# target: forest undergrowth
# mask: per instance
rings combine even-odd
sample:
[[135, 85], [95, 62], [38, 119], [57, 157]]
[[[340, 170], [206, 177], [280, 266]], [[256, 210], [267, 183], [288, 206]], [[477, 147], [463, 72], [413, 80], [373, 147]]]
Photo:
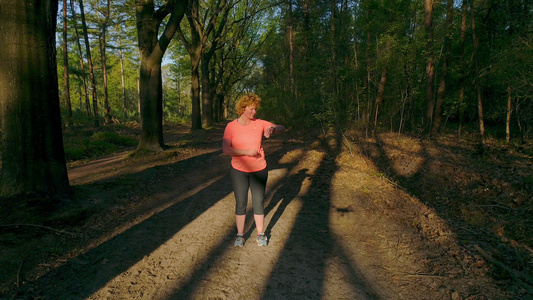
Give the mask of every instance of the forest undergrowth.
[[[382, 175], [399, 188], [416, 197], [434, 211], [426, 216], [429, 221], [437, 216], [445, 220], [451, 232], [433, 231], [425, 232], [424, 221], [414, 221], [413, 226], [417, 227], [426, 238], [438, 241], [445, 236], [453, 236], [465, 248], [478, 258], [477, 265], [486, 267], [485, 272], [494, 278], [503, 282], [510, 279], [509, 285], [514, 285], [532, 297], [533, 275], [533, 161], [532, 143], [523, 143], [517, 146], [505, 144], [500, 140], [490, 138], [486, 141], [484, 155], [479, 154], [476, 137], [459, 139], [453, 135], [445, 135], [429, 140], [391, 133], [380, 134], [376, 139], [368, 139], [360, 138], [360, 133], [352, 132], [352, 141], [359, 154], [365, 156], [377, 166]], [[396, 210], [400, 208], [392, 205], [391, 209]]]
[[[436, 253], [426, 276], [440, 276], [471, 272], [491, 278], [505, 294], [511, 297], [533, 297], [533, 156], [531, 143], [513, 147], [489, 138], [484, 155], [477, 154], [475, 140], [446, 135], [430, 140], [417, 138], [397, 133], [383, 133], [374, 138], [369, 138], [357, 131], [345, 132], [340, 140], [334, 132], [303, 133], [290, 129], [284, 138], [312, 148], [316, 142], [333, 147], [342, 140], [343, 163], [352, 168], [370, 169], [376, 180], [383, 180], [428, 207], [422, 214], [403, 202], [388, 196], [381, 190], [368, 190], [374, 197], [381, 198], [379, 205], [382, 214], [411, 226], [424, 239], [440, 246], [444, 253]], [[90, 128], [65, 131], [65, 140], [68, 157], [77, 157], [68, 162], [69, 170], [78, 166], [87, 166], [96, 160], [113, 162], [118, 157], [108, 152], [120, 153], [122, 162], [85, 177], [74, 178], [73, 195], [62, 199], [41, 197], [33, 195], [0, 201], [0, 261], [3, 271], [0, 275], [0, 294], [13, 299], [28, 292], [28, 286], [44, 272], [68, 263], [70, 259], [84, 252], [84, 247], [96, 236], [104, 236], [116, 226], [110, 219], [137, 213], [142, 209], [134, 204], [114, 203], [119, 196], [110, 197], [135, 188], [137, 182], [124, 182], [109, 180], [121, 174], [181, 160], [198, 157], [218, 147], [223, 127], [219, 126], [198, 132], [189, 132], [186, 125], [165, 124], [166, 143], [170, 146], [168, 151], [140, 156], [124, 155], [132, 153], [139, 129], [137, 124], [104, 127], [105, 134], [95, 135]], [[84, 195], [98, 189], [107, 198], [87, 203], [83, 199]], [[453, 270], [448, 257], [453, 257], [463, 270]], [[447, 247], [450, 240], [459, 247]], [[487, 299], [474, 295], [470, 295], [470, 299]], [[113, 144], [111, 151], [104, 142]]]

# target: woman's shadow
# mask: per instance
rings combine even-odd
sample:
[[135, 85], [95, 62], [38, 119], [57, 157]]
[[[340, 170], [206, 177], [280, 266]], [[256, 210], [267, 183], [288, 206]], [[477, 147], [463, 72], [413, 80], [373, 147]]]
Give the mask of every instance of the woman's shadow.
[[[272, 229], [283, 214], [286, 208], [290, 203], [299, 193], [303, 183], [306, 178], [311, 176], [307, 174], [308, 169], [302, 169], [297, 173], [281, 179], [277, 186], [273, 187], [274, 191], [272, 198], [265, 205], [265, 212], [264, 210], [265, 217], [271, 213], [276, 206], [278, 206], [270, 220], [265, 230], [265, 234], [270, 240], [270, 234]], [[245, 236], [249, 237], [255, 227], [251, 226]]]

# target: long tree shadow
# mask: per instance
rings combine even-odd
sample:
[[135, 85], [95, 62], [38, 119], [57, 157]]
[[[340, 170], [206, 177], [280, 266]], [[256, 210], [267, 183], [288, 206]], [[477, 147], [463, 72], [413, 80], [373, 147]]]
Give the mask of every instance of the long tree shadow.
[[[191, 299], [198, 288], [203, 283], [203, 279], [207, 273], [208, 274], [219, 259], [224, 255], [228, 248], [228, 244], [232, 241], [234, 234], [232, 231], [231, 235], [227, 236], [222, 243], [221, 243], [208, 255], [208, 259], [202, 264], [191, 278], [170, 296], [168, 299]], [[286, 193], [284, 195], [286, 199], [292, 199], [298, 192], [298, 187], [300, 187], [305, 176], [289, 176], [289, 178], [282, 177], [277, 179], [272, 185], [272, 189], [277, 191], [275, 193], [283, 192], [285, 187], [290, 187], [290, 191], [296, 191], [296, 194]], [[288, 168], [289, 169], [295, 166], [299, 162], [297, 161], [287, 164], [272, 164], [273, 166], [268, 168], [270, 171], [278, 169]], [[247, 227], [251, 228], [244, 235], [248, 237], [253, 229], [251, 225], [254, 219], [247, 215]], [[278, 157], [289, 151], [286, 149], [280, 149], [270, 154], [274, 157]], [[265, 217], [272, 211], [272, 205], [276, 205], [271, 201], [267, 203], [265, 209]], [[274, 200], [277, 204], [280, 199]]]
[[266, 206], [265, 211], [266, 216], [277, 206], [275, 213], [271, 217], [265, 230], [265, 234], [270, 238], [272, 228], [274, 227], [283, 214], [285, 210], [290, 203], [299, 193], [303, 183], [306, 178], [311, 177], [306, 173], [310, 170], [306, 169], [298, 170], [298, 173], [294, 174], [283, 180], [283, 183], [280, 188], [276, 190], [273, 196]]
[[311, 177], [311, 185], [306, 194], [301, 196], [302, 207], [298, 215], [291, 233], [278, 261], [274, 267], [265, 289], [262, 299], [322, 299], [325, 295], [324, 287], [326, 280], [326, 270], [328, 266], [328, 260], [333, 255], [341, 253], [340, 258], [348, 269], [345, 273], [349, 281], [361, 299], [380, 299], [379, 295], [365, 278], [364, 274], [356, 266], [351, 263], [336, 244], [335, 240], [330, 231], [330, 203], [332, 183], [333, 178], [338, 169], [335, 159], [340, 151], [341, 144], [337, 133], [335, 145], [338, 147], [329, 152], [320, 162], [319, 166]]
[[[228, 169], [212, 163], [220, 154], [220, 151], [193, 158], [192, 161], [181, 161], [173, 165], [165, 166], [167, 172], [178, 174], [186, 173], [195, 176], [196, 172], [209, 175], [203, 179], [203, 185], [192, 192], [180, 189], [175, 177], [171, 181], [168, 177], [172, 192], [163, 193], [159, 202], [164, 208], [158, 212], [156, 207], [153, 214], [137, 223], [129, 220], [133, 225], [124, 231], [94, 248], [52, 270], [35, 281], [27, 285], [20, 295], [28, 298], [33, 297], [44, 297], [48, 299], [80, 299], [87, 298], [111, 280], [151, 253], [196, 218], [231, 192], [231, 185], [226, 175]], [[131, 174], [120, 179], [134, 181], [139, 178], [144, 178], [160, 173], [161, 166], [154, 169], [142, 171], [148, 173], [141, 176], [137, 174]], [[157, 178], [153, 180], [162, 180]]]
[[[295, 223], [294, 227], [269, 279], [265, 284], [266, 288], [260, 299], [319, 299], [324, 297], [323, 286], [326, 280], [325, 275], [328, 259], [335, 255], [342, 261], [343, 269], [346, 279], [361, 299], [381, 299], [380, 295], [368, 281], [364, 273], [352, 262], [344, 251], [342, 246], [338, 245], [334, 238], [329, 231], [329, 220], [331, 188], [332, 179], [338, 168], [335, 162], [337, 151], [333, 151], [324, 159], [320, 161], [318, 169], [310, 175], [308, 169], [303, 169], [296, 173], [279, 179], [273, 186], [273, 195], [265, 210], [267, 215], [276, 209], [267, 226], [269, 232], [283, 214], [288, 204], [295, 199], [301, 200], [303, 205]], [[223, 243], [219, 244], [216, 250], [212, 251], [207, 261], [202, 264], [194, 275], [172, 295], [167, 299], [190, 299], [204, 282], [204, 278], [217, 264], [229, 247]], [[312, 182], [311, 187], [303, 196], [299, 196], [303, 182], [306, 178], [310, 178]], [[288, 165], [278, 164], [272, 168], [284, 168]]]
[[[104, 286], [111, 280], [131, 267], [162, 245], [177, 233], [222, 199], [232, 192], [231, 185], [228, 174], [229, 168], [229, 160], [220, 157], [220, 150], [207, 154], [201, 155], [170, 165], [161, 165], [138, 173], [119, 176], [92, 184], [101, 187], [112, 188], [116, 182], [129, 182], [146, 185], [147, 190], [140, 193], [162, 198], [153, 205], [137, 211], [137, 216], [119, 223], [129, 223], [128, 228], [100, 245], [68, 261], [27, 285], [18, 296], [31, 297], [44, 297], [48, 299], [79, 299], [88, 297]], [[105, 195], [106, 199], [112, 199], [118, 192], [111, 190]], [[139, 191], [133, 188], [130, 195], [138, 196]], [[217, 257], [221, 249], [213, 251], [213, 257]], [[181, 178], [182, 174], [187, 174], [187, 178]], [[279, 149], [272, 154], [279, 155]], [[160, 191], [156, 187], [163, 187]], [[103, 232], [107, 236], [110, 232]]]
[[[517, 248], [502, 243], [501, 238], [490, 228], [493, 224], [486, 226], [467, 221], [463, 215], [464, 209], [468, 207], [468, 213], [473, 214], [490, 215], [489, 209], [493, 207], [502, 208], [498, 203], [492, 205], [485, 203], [476, 206], [477, 200], [464, 191], [472, 190], [475, 180], [469, 180], [459, 185], [455, 184], [447, 177], [449, 173], [438, 173], [438, 168], [433, 167], [440, 158], [446, 163], [446, 159], [430, 153], [426, 144], [431, 141], [422, 141], [416, 155], [424, 160], [408, 177], [392, 167], [395, 162], [389, 158], [391, 149], [387, 149], [386, 142], [377, 135], [375, 143], [369, 143], [363, 140], [356, 141], [364, 150], [363, 152], [367, 154], [374, 152], [374, 154], [365, 156], [378, 167], [380, 171], [396, 181], [411, 195], [415, 196], [428, 208], [433, 209], [458, 238], [454, 240], [461, 248], [478, 252], [473, 245], [481, 245], [491, 252], [500, 254], [502, 259], [509, 260], [519, 272], [530, 273], [525, 267], [524, 256], [517, 252]], [[454, 172], [478, 175], [479, 170], [472, 169], [471, 165], [466, 161], [457, 162], [454, 156], [452, 161], [458, 163], [454, 166]], [[453, 152], [468, 152], [475, 153], [473, 149], [467, 150], [456, 146], [444, 145], [434, 142], [441, 149]], [[498, 282], [506, 275], [496, 271], [488, 275]], [[519, 281], [514, 281], [522, 288], [525, 284]], [[444, 196], [439, 195], [439, 192], [445, 192]]]

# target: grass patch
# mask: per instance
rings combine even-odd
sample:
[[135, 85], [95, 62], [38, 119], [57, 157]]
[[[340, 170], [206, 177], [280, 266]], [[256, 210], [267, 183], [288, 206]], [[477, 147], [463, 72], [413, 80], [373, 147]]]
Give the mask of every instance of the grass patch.
[[72, 161], [103, 156], [128, 148], [133, 147], [137, 144], [137, 140], [130, 136], [111, 131], [102, 131], [94, 133], [88, 137], [83, 137], [83, 135], [75, 136], [69, 138], [65, 138], [65, 153], [67, 161]]

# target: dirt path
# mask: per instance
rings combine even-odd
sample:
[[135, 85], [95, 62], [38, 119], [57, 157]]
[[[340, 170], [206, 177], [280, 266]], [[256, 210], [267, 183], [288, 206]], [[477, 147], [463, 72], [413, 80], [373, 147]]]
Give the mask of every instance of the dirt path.
[[179, 144], [181, 134], [166, 142], [174, 147], [164, 153], [140, 159], [126, 158], [125, 153], [71, 169], [68, 174], [78, 193], [85, 195], [85, 202], [78, 204], [90, 213], [78, 231], [79, 235], [70, 252], [47, 265], [41, 265], [38, 277], [19, 292], [20, 298], [55, 299], [495, 299], [507, 298], [486, 273], [486, 267], [461, 246], [447, 224], [433, 210], [382, 177], [376, 176], [378, 170], [362, 156], [341, 149], [333, 136], [309, 142], [282, 136], [264, 142], [269, 164], [265, 226], [269, 241], [268, 247], [258, 247], [254, 239], [255, 233], [251, 215], [247, 219], [246, 242], [243, 248], [233, 248], [234, 226], [234, 200], [228, 176], [229, 158], [220, 154], [221, 127], [192, 150]]

